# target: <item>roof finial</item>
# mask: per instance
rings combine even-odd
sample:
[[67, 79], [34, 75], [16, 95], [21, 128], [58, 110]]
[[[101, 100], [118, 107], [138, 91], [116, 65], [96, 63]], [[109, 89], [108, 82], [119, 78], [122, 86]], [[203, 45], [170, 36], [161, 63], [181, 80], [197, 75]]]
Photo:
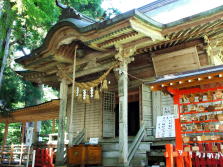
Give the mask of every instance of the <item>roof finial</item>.
[[60, 8], [62, 9], [61, 15], [59, 17], [60, 20], [68, 18], [73, 18], [80, 19], [81, 16], [80, 15], [75, 9], [61, 3], [61, 0], [56, 0], [56, 5]]
[[56, 5], [62, 9], [66, 9], [68, 7], [66, 5], [62, 4], [60, 0], [56, 0]]

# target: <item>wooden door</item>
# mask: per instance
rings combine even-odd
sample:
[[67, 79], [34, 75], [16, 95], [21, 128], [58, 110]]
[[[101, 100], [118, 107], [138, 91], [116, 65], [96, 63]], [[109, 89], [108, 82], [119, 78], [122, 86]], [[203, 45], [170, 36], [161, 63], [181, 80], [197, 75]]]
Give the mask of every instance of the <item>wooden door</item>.
[[103, 107], [103, 137], [105, 137], [110, 138], [115, 137], [115, 113], [114, 109], [115, 105], [115, 93], [113, 92], [104, 92], [103, 95], [102, 103]]

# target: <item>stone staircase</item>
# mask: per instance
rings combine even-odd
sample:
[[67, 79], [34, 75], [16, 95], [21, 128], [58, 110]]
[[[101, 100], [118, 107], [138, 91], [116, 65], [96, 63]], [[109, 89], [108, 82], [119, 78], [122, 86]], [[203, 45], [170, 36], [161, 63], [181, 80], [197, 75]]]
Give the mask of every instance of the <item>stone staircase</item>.
[[[99, 143], [102, 145], [103, 149], [103, 166], [106, 167], [115, 167], [119, 166], [119, 146], [118, 141], [113, 141], [115, 142], [105, 142]], [[143, 166], [147, 165], [147, 152], [150, 151], [150, 143], [148, 142], [141, 142], [138, 149], [137, 149], [136, 153], [133, 158], [130, 162], [130, 166], [135, 167], [145, 167]], [[130, 140], [129, 145], [131, 145], [131, 141]]]

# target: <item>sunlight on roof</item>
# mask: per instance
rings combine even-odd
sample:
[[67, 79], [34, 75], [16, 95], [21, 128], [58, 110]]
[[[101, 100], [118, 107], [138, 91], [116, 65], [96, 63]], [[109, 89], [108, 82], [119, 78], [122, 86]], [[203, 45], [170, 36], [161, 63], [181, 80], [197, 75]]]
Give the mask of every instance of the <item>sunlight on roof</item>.
[[[145, 14], [158, 22], [163, 23], [168, 23], [187, 17], [215, 8], [219, 6], [223, 5], [223, 0], [178, 0], [178, 1], [170, 3], [170, 4], [157, 8], [153, 9], [155, 10], [150, 10], [144, 13]], [[123, 0], [115, 0], [109, 1], [111, 0], [105, 0], [103, 3], [102, 7], [106, 9], [110, 7], [116, 8], [120, 10], [121, 12], [125, 12], [132, 9], [137, 8], [138, 8], [147, 4], [154, 2], [154, 0], [149, 0], [151, 1], [145, 0], [136, 0], [138, 1], [132, 0], [125, 1]]]
[[138, 8], [145, 5], [155, 1], [156, 0], [104, 0], [102, 4], [102, 8], [106, 9], [111, 8], [115, 8], [119, 9], [122, 13], [130, 10], [136, 8]]
[[171, 22], [187, 17], [206, 11], [217, 7], [223, 5], [223, 0], [180, 0], [176, 2], [165, 6], [147, 13], [144, 13], [148, 16], [161, 23], [167, 23]]

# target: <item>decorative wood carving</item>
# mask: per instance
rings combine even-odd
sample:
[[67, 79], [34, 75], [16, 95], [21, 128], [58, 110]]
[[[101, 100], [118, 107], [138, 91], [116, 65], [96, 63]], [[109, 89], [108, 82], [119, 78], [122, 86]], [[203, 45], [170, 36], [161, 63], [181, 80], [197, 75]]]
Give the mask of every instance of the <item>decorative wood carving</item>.
[[223, 41], [223, 37], [220, 37], [218, 36], [211, 39], [206, 35], [205, 34], [204, 39], [205, 43], [207, 44], [205, 48], [209, 59], [207, 60], [209, 60], [209, 64], [212, 65], [219, 65], [223, 64], [223, 47], [222, 45]]
[[134, 57], [130, 57], [135, 53], [136, 49], [135, 47], [129, 48], [125, 48], [120, 45], [116, 45], [116, 50], [117, 48], [118, 52], [115, 56], [115, 58], [121, 62], [124, 62], [124, 60], [127, 64], [131, 62], [132, 61], [134, 61]]

